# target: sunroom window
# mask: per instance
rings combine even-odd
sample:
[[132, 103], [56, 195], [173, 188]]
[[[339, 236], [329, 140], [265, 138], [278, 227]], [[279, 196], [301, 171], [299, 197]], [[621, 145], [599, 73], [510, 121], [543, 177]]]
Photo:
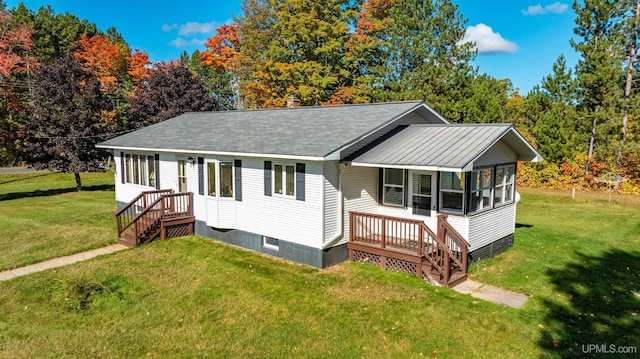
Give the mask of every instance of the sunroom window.
[[442, 172], [440, 179], [440, 201], [442, 210], [452, 212], [464, 212], [464, 173], [448, 172]]
[[508, 165], [506, 166], [498, 166], [496, 169], [495, 184], [494, 197], [495, 205], [498, 205], [510, 203], [513, 201], [513, 197], [515, 178], [515, 165]]
[[387, 205], [398, 206], [404, 206], [404, 169], [398, 169], [384, 168], [383, 191], [383, 204]]
[[476, 212], [492, 208], [493, 206], [494, 168], [485, 168], [479, 170], [473, 171], [471, 176], [471, 189], [470, 212]]

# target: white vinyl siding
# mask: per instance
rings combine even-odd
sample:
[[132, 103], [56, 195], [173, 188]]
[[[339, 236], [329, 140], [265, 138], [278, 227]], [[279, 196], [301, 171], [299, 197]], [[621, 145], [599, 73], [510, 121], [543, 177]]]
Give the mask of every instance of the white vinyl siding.
[[500, 140], [486, 152], [476, 160], [474, 162], [474, 166], [478, 167], [491, 166], [500, 163], [512, 163], [517, 162], [518, 158], [517, 155], [511, 147], [504, 140]]
[[[305, 200], [301, 201], [292, 196], [264, 196], [264, 161], [274, 161], [270, 158], [244, 158], [237, 158], [242, 160], [242, 201], [224, 201], [220, 199], [216, 212], [210, 211], [207, 215], [207, 224], [213, 226], [216, 220], [229, 221], [228, 214], [223, 212], [223, 201], [225, 206], [233, 206], [233, 229], [241, 230], [262, 235], [283, 241], [291, 242], [315, 248], [321, 248], [323, 241], [323, 191], [324, 181], [321, 162], [305, 162]], [[216, 199], [208, 199], [210, 208]]]
[[324, 216], [324, 243], [335, 238], [341, 231], [340, 224], [340, 219], [342, 215], [340, 205], [340, 197], [342, 195], [339, 191], [339, 171], [337, 161], [329, 161], [324, 163], [323, 167], [324, 179], [324, 206], [323, 210]]
[[469, 217], [469, 236], [467, 238], [471, 245], [470, 250], [473, 251], [502, 238], [514, 233], [515, 223], [516, 208], [515, 204], [508, 204], [492, 210], [479, 213]]
[[349, 212], [352, 211], [376, 214], [378, 210], [378, 169], [371, 167], [358, 167], [348, 166], [342, 174], [342, 184], [344, 200], [344, 237], [343, 242], [347, 241], [349, 234]]

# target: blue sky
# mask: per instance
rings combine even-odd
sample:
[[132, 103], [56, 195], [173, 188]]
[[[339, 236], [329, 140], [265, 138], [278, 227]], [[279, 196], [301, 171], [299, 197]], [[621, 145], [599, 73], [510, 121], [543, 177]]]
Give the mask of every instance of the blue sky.
[[[521, 93], [525, 94], [546, 75], [551, 74], [553, 62], [563, 53], [572, 67], [578, 60], [578, 56], [569, 45], [569, 39], [573, 36], [574, 14], [569, 0], [554, 1], [522, 0], [454, 0], [467, 20], [467, 39], [477, 42], [479, 54], [474, 62], [480, 71], [497, 78], [510, 78]], [[114, 0], [102, 2], [83, 0], [23, 0], [24, 5], [35, 11], [41, 6], [49, 4], [56, 13], [68, 12], [94, 23], [103, 31], [112, 25], [120, 32], [132, 48], [147, 51], [152, 61], [163, 61], [178, 58], [183, 51], [191, 52], [197, 48], [204, 49], [203, 44], [206, 39], [213, 36], [217, 27], [232, 20], [234, 15], [240, 14], [240, 0], [224, 1], [205, 1], [183, 0], [178, 2], [167, 0]], [[8, 9], [18, 5], [18, 0], [5, 0]]]

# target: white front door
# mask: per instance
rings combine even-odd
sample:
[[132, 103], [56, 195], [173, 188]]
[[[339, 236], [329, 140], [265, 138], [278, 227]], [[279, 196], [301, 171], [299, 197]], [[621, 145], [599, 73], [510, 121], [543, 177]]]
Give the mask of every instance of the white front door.
[[189, 174], [188, 167], [188, 161], [180, 158], [177, 162], [178, 167], [177, 176], [177, 188], [178, 192], [189, 192], [188, 186], [189, 180], [188, 172]]
[[437, 185], [436, 181], [437, 177], [436, 172], [424, 171], [410, 171], [409, 176], [409, 183], [408, 208], [411, 212], [412, 216], [423, 220], [431, 229], [435, 231], [435, 226], [437, 222], [436, 197], [437, 189]]

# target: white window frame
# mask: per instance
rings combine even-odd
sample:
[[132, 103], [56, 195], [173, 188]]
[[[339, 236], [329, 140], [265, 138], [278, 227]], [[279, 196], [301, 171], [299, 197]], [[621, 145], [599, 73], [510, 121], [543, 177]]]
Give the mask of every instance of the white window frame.
[[[465, 183], [466, 179], [465, 176], [465, 172], [440, 172], [440, 179], [438, 184], [439, 190], [439, 204], [440, 212], [459, 214], [465, 213], [466, 205]], [[462, 195], [461, 200], [461, 209], [454, 208], [444, 207], [444, 197], [445, 193], [454, 193]], [[460, 176], [461, 189], [451, 188], [443, 188], [443, 181], [446, 173], [449, 173], [453, 176]]]
[[[262, 236], [263, 241], [262, 246], [265, 248], [271, 249], [272, 250], [279, 251], [279, 247], [280, 243], [279, 239], [274, 238], [266, 236]], [[275, 243], [268, 243], [271, 241], [275, 241]]]
[[[508, 204], [513, 203], [514, 199], [515, 178], [516, 172], [515, 164], [504, 165], [496, 166], [495, 177], [494, 204], [496, 207]], [[498, 175], [499, 170], [502, 170], [502, 175], [499, 180]], [[500, 197], [498, 200], [497, 195], [500, 191]], [[507, 176], [508, 173], [511, 176]]]
[[[155, 167], [155, 156], [153, 155], [134, 153], [126, 153], [122, 159], [125, 163], [124, 167], [125, 175], [125, 183], [128, 184], [146, 187], [156, 188], [155, 179], [156, 178], [155, 174], [157, 170]], [[150, 163], [153, 167], [153, 172], [150, 172]], [[152, 181], [151, 174], [153, 174], [153, 184]]]
[[[205, 185], [205, 196], [213, 198], [218, 198], [219, 188], [218, 190], [219, 180], [219, 170], [217, 161], [205, 161], [206, 180]], [[211, 194], [210, 189], [210, 185], [211, 179], [209, 169], [209, 165], [212, 165], [214, 170], [213, 187], [213, 194]]]
[[[476, 213], [488, 210], [493, 208], [494, 200], [495, 167], [485, 167], [483, 168], [479, 168], [471, 172], [470, 204], [470, 213]], [[474, 203], [474, 198], [479, 198], [478, 204]], [[485, 198], [488, 198], [488, 203], [485, 203]], [[475, 204], [477, 207], [473, 208]]]
[[[214, 159], [210, 160], [206, 160], [204, 164], [205, 164], [203, 171], [205, 172], [205, 196], [209, 198], [213, 198], [221, 200], [226, 200], [235, 199], [235, 165], [233, 159]], [[230, 164], [231, 172], [231, 193], [227, 196], [223, 196], [222, 185], [222, 174], [221, 170], [223, 162]], [[213, 165], [215, 170], [214, 179], [214, 193], [210, 194], [210, 179], [209, 166]]]
[[[405, 187], [405, 176], [406, 174], [404, 169], [390, 168], [383, 168], [383, 176], [382, 192], [383, 190], [382, 197], [382, 204], [387, 206], [400, 207], [404, 208], [406, 204], [405, 201], [405, 191], [407, 190]], [[395, 203], [387, 201], [386, 188], [401, 188], [401, 203]], [[402, 175], [402, 183], [399, 185], [395, 184], [387, 183], [387, 170], [401, 171]]]
[[[274, 162], [272, 165], [272, 194], [275, 196], [279, 196], [291, 198], [295, 198], [297, 190], [296, 185], [296, 166], [294, 163]], [[276, 182], [277, 172], [280, 172], [281, 176], [282, 184], [282, 193], [278, 192], [276, 186]], [[288, 183], [287, 166], [293, 169], [291, 176], [291, 185], [293, 189], [290, 194], [288, 192], [289, 188]], [[276, 166], [281, 166], [281, 171], [276, 171]]]

